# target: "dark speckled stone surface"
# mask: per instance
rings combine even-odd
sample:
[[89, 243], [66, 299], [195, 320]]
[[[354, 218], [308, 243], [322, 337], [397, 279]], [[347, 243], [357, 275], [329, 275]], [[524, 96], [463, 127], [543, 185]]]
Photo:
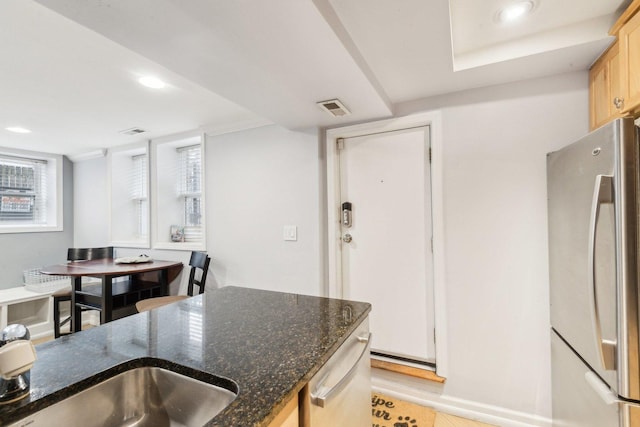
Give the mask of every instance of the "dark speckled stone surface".
[[207, 424], [211, 426], [266, 426], [292, 396], [298, 392], [367, 316], [371, 308], [368, 303], [355, 302], [233, 287], [226, 287], [155, 310], [139, 314], [37, 346], [38, 359], [31, 373], [31, 393], [27, 398], [12, 404], [0, 406], [0, 425], [18, 420], [124, 370], [148, 365], [163, 367], [219, 385], [238, 392], [237, 398], [222, 412]]

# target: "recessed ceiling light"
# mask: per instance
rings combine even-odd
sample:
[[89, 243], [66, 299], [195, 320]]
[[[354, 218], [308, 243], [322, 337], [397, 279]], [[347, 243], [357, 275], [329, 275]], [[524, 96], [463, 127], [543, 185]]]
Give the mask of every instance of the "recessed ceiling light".
[[534, 1], [518, 1], [500, 10], [497, 15], [499, 21], [504, 23], [513, 22], [523, 17], [532, 11], [534, 7]]
[[163, 88], [167, 85], [166, 84], [165, 82], [153, 76], [145, 76], [138, 79], [138, 82], [143, 85], [150, 88], [159, 89]]
[[11, 132], [18, 133], [26, 134], [31, 132], [30, 130], [25, 128], [19, 127], [15, 126], [17, 127], [6, 127], [5, 129]]

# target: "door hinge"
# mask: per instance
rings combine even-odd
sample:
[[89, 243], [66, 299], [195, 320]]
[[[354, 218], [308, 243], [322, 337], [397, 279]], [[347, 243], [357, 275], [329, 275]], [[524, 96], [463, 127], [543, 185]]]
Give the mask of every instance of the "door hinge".
[[338, 138], [336, 141], [338, 151], [344, 149], [344, 139], [342, 138]]
[[430, 146], [428, 150], [428, 155], [429, 163], [433, 162], [432, 161], [432, 150]]

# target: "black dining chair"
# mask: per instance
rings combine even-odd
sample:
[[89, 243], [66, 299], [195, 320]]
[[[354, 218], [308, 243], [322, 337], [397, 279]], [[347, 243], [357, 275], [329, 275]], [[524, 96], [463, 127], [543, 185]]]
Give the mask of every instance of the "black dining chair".
[[[63, 335], [67, 335], [72, 332], [61, 333], [61, 329], [65, 324], [69, 323], [71, 332], [73, 328], [71, 312], [74, 308], [70, 307], [70, 316], [61, 321], [61, 305], [67, 301], [71, 307], [72, 292], [71, 285], [53, 293], [53, 311], [54, 333], [54, 337], [58, 338]], [[79, 261], [100, 259], [113, 258], [114, 254], [114, 247], [102, 247], [98, 248], [68, 248], [67, 261]]]
[[[191, 297], [194, 295], [194, 287], [198, 285], [198, 294], [204, 293], [207, 275], [211, 259], [206, 253], [194, 251], [191, 255], [189, 263], [191, 269], [188, 284], [187, 295], [174, 295], [159, 297], [145, 299], [138, 302], [135, 305], [138, 312], [143, 312]], [[199, 279], [196, 279], [196, 274], [199, 270]]]

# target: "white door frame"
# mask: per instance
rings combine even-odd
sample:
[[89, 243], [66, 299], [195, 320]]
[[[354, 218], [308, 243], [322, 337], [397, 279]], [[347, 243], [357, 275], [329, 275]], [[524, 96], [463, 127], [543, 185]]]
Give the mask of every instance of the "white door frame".
[[430, 132], [431, 154], [431, 196], [433, 239], [434, 316], [436, 343], [436, 373], [443, 377], [447, 377], [445, 278], [443, 197], [442, 120], [440, 110], [424, 113], [326, 130], [327, 170], [327, 195], [328, 269], [329, 297], [342, 298], [341, 246], [340, 205], [339, 155], [336, 145], [336, 139], [422, 126], [429, 126]]

